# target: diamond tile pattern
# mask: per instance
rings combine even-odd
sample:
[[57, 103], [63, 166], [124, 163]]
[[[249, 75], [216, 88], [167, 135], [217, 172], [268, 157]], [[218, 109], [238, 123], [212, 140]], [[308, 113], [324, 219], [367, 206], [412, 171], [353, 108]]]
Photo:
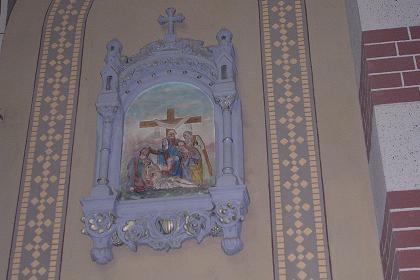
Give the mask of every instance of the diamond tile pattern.
[[31, 280], [50, 279], [59, 279], [62, 246], [70, 171], [71, 155], [81, 63], [81, 52], [86, 19], [93, 0], [52, 0], [46, 15], [42, 32], [35, 87], [22, 176], [9, 267], [7, 279], [27, 279]]
[[260, 0], [261, 24], [261, 42], [263, 50], [264, 90], [266, 109], [267, 133], [270, 162], [270, 190], [272, 211], [273, 255], [275, 259], [275, 279], [331, 279], [322, 185], [314, 104], [310, 73], [310, 64], [304, 2], [300, 0]]

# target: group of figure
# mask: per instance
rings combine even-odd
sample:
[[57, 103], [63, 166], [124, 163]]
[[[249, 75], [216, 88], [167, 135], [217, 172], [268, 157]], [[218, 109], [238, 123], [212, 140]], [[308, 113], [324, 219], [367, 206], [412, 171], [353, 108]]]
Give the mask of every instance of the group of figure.
[[[150, 147], [146, 147], [141, 149], [136, 156], [131, 159], [128, 165], [128, 189], [132, 192], [143, 192], [149, 189], [169, 189], [178, 187], [187, 188], [203, 186], [203, 179], [204, 175], [203, 166], [203, 157], [206, 164], [207, 170], [210, 176], [212, 175], [212, 170], [205, 146], [203, 141], [199, 135], [195, 135], [190, 131], [184, 131], [182, 140], [176, 137], [177, 133], [174, 129], [167, 129], [166, 133], [166, 137], [162, 139], [161, 148], [157, 149]], [[150, 154], [156, 155], [156, 163], [150, 158]]]

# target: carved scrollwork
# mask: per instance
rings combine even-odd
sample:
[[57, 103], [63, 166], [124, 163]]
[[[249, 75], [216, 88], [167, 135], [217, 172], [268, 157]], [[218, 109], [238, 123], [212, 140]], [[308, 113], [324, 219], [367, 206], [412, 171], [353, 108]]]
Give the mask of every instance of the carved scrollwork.
[[225, 202], [227, 203], [221, 203], [216, 205], [215, 212], [216, 215], [218, 220], [221, 224], [231, 224], [236, 223], [243, 220], [244, 219], [242, 207], [239, 203]]
[[185, 54], [189, 54], [202, 57], [208, 59], [212, 58], [212, 52], [208, 47], [204, 47], [204, 42], [199, 40], [189, 39], [178, 39], [174, 42], [163, 40], [159, 40], [152, 42], [141, 48], [139, 52], [129, 60], [129, 63], [133, 63], [137, 61], [146, 59], [156, 53], [164, 51], [180, 51]]
[[184, 228], [187, 234], [192, 235], [190, 236], [195, 236], [199, 235], [202, 230], [205, 229], [206, 222], [206, 218], [201, 215], [197, 213], [193, 213], [195, 214], [187, 215], [185, 217], [185, 221]]
[[134, 220], [128, 220], [125, 224], [122, 229], [123, 234], [124, 232], [124, 237], [127, 241], [134, 242], [138, 242], [140, 239], [145, 238], [148, 236], [148, 232], [147, 228], [144, 223]]
[[127, 220], [125, 221], [117, 232], [119, 235], [120, 240], [127, 245], [130, 250], [135, 251], [137, 250], [137, 244], [139, 244], [143, 243], [141, 239], [146, 239], [149, 235], [146, 223], [142, 221], [136, 220], [132, 219], [134, 220]]
[[159, 218], [157, 219], [156, 220], [156, 226], [159, 230], [159, 232], [165, 235], [168, 235], [174, 232], [177, 228], [177, 219], [171, 218]]
[[120, 246], [124, 244], [122, 240], [119, 237], [117, 233], [118, 232], [114, 232], [111, 239], [112, 240], [112, 244], [115, 246]]
[[222, 248], [226, 254], [231, 255], [236, 253], [243, 249], [243, 243], [240, 237], [241, 228], [245, 213], [246, 213], [246, 209], [243, 203], [246, 201], [225, 201], [217, 203], [216, 204], [214, 212], [215, 216], [215, 223], [219, 228], [218, 234], [223, 236], [222, 244]]
[[163, 215], [148, 219], [141, 220], [131, 219], [126, 220], [123, 222], [118, 222], [119, 228], [117, 231], [120, 240], [128, 246], [131, 250], [136, 251], [138, 245], [148, 245], [153, 248], [159, 250], [167, 250], [179, 248], [184, 241], [193, 238], [200, 242], [205, 236], [209, 234], [206, 229], [210, 220], [210, 212], [206, 213], [207, 217], [197, 212], [192, 213], [180, 213], [168, 215]]
[[111, 213], [105, 213], [99, 212], [101, 213], [93, 213], [86, 217], [82, 217], [82, 222], [84, 222], [84, 227], [81, 232], [87, 234], [92, 235], [98, 235], [98, 236], [107, 234], [107, 233], [111, 232], [115, 221], [115, 216]]
[[233, 104], [236, 98], [236, 96], [234, 95], [226, 95], [222, 96], [215, 96], [214, 98], [216, 103], [221, 107], [223, 111], [230, 110], [231, 110]]
[[127, 87], [133, 79], [137, 80], [146, 78], [150, 77], [154, 74], [159, 73], [168, 73], [168, 70], [175, 70], [182, 71], [187, 69], [191, 72], [200, 73], [205, 74], [209, 79], [214, 80], [216, 79], [217, 73], [215, 66], [207, 60], [194, 58], [183, 56], [177, 56], [175, 57], [157, 58], [145, 63], [138, 64], [133, 68], [128, 69], [121, 74], [120, 83], [121, 88]]
[[216, 236], [217, 236], [221, 235], [223, 230], [222, 227], [221, 227], [216, 223], [211, 227], [210, 231], [211, 235], [215, 237]]

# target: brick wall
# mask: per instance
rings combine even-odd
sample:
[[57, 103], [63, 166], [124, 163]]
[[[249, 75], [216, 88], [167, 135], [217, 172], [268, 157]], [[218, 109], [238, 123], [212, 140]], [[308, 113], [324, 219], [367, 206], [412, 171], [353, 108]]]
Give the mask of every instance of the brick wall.
[[403, 280], [420, 280], [420, 190], [410, 190], [408, 191], [402, 191], [388, 192], [387, 197], [387, 203], [385, 213], [385, 219], [382, 233], [381, 246], [381, 255], [385, 280], [392, 280], [396, 279]]
[[[359, 92], [367, 152], [369, 157], [371, 145], [371, 137], [372, 125], [383, 124], [384, 119], [377, 119], [376, 124], [372, 124], [373, 109], [375, 105], [392, 104], [396, 103], [420, 101], [420, 26], [366, 31], [362, 34], [362, 54], [360, 88]], [[391, 191], [386, 192], [386, 202], [381, 239], [381, 255], [385, 280], [420, 280], [420, 190], [411, 190]], [[395, 137], [399, 137], [399, 131], [395, 131]], [[391, 174], [383, 174], [387, 176], [394, 176]], [[397, 189], [404, 189], [402, 185]], [[387, 129], [395, 129], [391, 126]], [[402, 156], [396, 153], [397, 157]], [[407, 186], [408, 189], [414, 186]], [[392, 131], [387, 133], [392, 135]]]
[[360, 104], [361, 106], [367, 151], [368, 155], [370, 151], [370, 143], [373, 105], [377, 105], [403, 102], [420, 101], [420, 26], [409, 27], [367, 31], [363, 32], [362, 41], [362, 61], [360, 94]]

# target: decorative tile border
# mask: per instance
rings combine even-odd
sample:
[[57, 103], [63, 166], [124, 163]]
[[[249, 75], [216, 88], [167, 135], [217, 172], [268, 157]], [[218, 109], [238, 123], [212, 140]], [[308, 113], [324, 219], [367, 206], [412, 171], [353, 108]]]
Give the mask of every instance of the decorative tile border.
[[331, 279], [322, 182], [321, 178], [317, 131], [313, 96], [305, 10], [304, 1], [298, 0], [260, 0], [261, 41], [263, 52], [264, 93], [266, 112], [266, 122], [269, 154], [270, 188], [272, 219], [273, 250], [275, 279]]
[[79, 89], [83, 41], [86, 19], [93, 0], [52, 0], [44, 20], [30, 119], [17, 209], [7, 279], [15, 280], [20, 279], [59, 279], [69, 183], [71, 159], [76, 111]]

